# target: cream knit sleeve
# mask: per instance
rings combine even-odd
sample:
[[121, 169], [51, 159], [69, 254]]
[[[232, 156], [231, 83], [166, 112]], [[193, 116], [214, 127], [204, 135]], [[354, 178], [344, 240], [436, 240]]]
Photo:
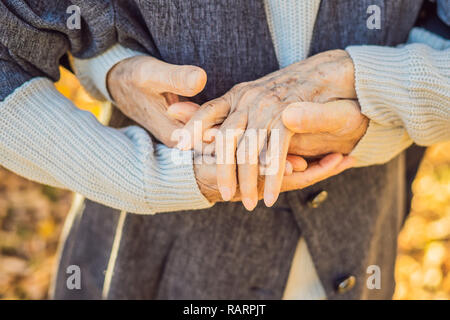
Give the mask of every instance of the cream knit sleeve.
[[356, 158], [358, 166], [363, 166], [384, 163], [396, 156], [414, 142], [420, 145], [426, 146], [450, 139], [450, 42], [421, 29], [414, 29], [410, 36], [415, 40], [426, 39], [428, 45], [416, 43], [394, 48], [377, 46], [353, 46], [346, 48], [355, 65], [355, 86], [362, 113], [370, 119], [368, 130], [351, 154]]
[[114, 65], [123, 60], [132, 57], [140, 55], [144, 55], [145, 54], [122, 46], [120, 44], [116, 44], [103, 53], [95, 57], [88, 59], [80, 59], [74, 58], [73, 63], [74, 71], [77, 77], [85, 89], [95, 98], [101, 101], [107, 100], [112, 101], [108, 91], [106, 82], [108, 73]]
[[198, 189], [193, 169], [193, 156], [191, 151], [185, 152], [154, 144], [149, 135], [141, 128], [133, 126], [118, 130], [101, 125], [93, 115], [77, 108], [57, 91], [52, 82], [45, 78], [34, 78], [11, 93], [0, 105], [0, 164], [21, 175], [38, 182], [72, 190], [102, 204], [130, 212], [144, 214], [206, 208], [212, 206]]

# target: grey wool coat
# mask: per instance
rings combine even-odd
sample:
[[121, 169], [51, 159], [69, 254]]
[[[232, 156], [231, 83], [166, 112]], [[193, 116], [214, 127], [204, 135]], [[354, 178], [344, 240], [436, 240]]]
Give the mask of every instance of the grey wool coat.
[[[282, 296], [298, 240], [302, 235], [306, 241], [322, 284], [329, 299], [368, 299], [391, 298], [394, 288], [394, 268], [397, 236], [406, 214], [410, 183], [420, 160], [421, 150], [411, 149], [386, 164], [350, 170], [306, 189], [282, 194], [274, 207], [268, 209], [261, 204], [249, 215], [240, 203], [220, 203], [209, 209], [144, 216], [121, 212], [87, 200], [74, 215], [72, 224], [63, 247], [55, 287], [55, 297], [62, 299], [99, 299], [104, 294], [105, 274], [114, 245], [117, 250], [113, 274], [108, 283], [107, 297], [111, 299], [278, 299]], [[19, 28], [23, 38], [39, 42], [42, 48], [39, 53], [28, 48], [27, 41], [10, 41], [7, 47], [23, 52], [21, 56], [11, 55], [9, 48], [0, 46], [1, 100], [26, 81], [38, 75], [58, 79], [58, 60], [69, 49], [77, 58], [89, 58], [99, 54], [118, 42], [127, 47], [145, 52], [170, 63], [199, 65], [208, 73], [208, 83], [204, 91], [194, 98], [200, 103], [222, 95], [236, 83], [257, 79], [277, 69], [278, 65], [261, 0], [141, 0], [83, 1], [79, 0], [41, 1], [3, 0], [0, 4], [0, 17], [4, 23], [3, 28]], [[405, 42], [423, 4], [423, 0], [322, 0], [315, 27], [310, 54], [360, 44], [394, 46]], [[71, 4], [77, 4], [83, 13], [83, 28], [79, 31], [67, 31], [65, 27], [65, 9]], [[66, 267], [77, 264], [83, 271], [81, 290], [68, 290], [66, 286]], [[379, 31], [366, 28], [367, 7], [374, 4], [381, 7], [382, 27]], [[381, 271], [381, 289], [369, 290], [366, 285], [367, 267], [378, 265]], [[315, 209], [307, 202], [323, 189], [328, 192], [328, 199]], [[115, 110], [111, 124], [118, 126], [129, 124], [129, 120]], [[339, 284], [350, 277], [356, 280], [353, 285], [339, 288]], [[116, 236], [119, 223], [121, 232], [120, 243]], [[29, 14], [29, 6], [38, 17]], [[21, 29], [25, 23], [34, 27]]]

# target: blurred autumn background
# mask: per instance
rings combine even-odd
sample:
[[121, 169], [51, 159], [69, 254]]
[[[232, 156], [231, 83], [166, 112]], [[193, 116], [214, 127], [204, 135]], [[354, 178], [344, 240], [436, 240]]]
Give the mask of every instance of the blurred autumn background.
[[[63, 223], [70, 207], [73, 196], [70, 192], [37, 184], [17, 176], [0, 166], [0, 299], [48, 299], [48, 288], [54, 269], [56, 252]], [[397, 287], [394, 299], [450, 299], [450, 143], [444, 143], [428, 149], [413, 187], [414, 195], [411, 212], [399, 237], [399, 253], [396, 270]], [[90, 111], [99, 117], [102, 110], [102, 105], [88, 96], [71, 73], [61, 67], [62, 78], [56, 85], [59, 90], [79, 107]]]

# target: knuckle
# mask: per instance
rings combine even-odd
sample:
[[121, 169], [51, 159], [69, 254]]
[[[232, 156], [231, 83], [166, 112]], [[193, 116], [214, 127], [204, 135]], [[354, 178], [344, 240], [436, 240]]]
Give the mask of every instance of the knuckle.
[[224, 97], [220, 97], [220, 98], [215, 99], [207, 103], [201, 107], [202, 113], [207, 114], [207, 115], [216, 117], [219, 120], [223, 120], [228, 113], [230, 108], [228, 103]]
[[169, 73], [168, 80], [167, 78], [168, 84], [169, 86], [173, 87], [177, 87], [179, 83], [180, 84], [184, 82], [183, 81], [184, 70], [180, 68], [173, 68]]
[[242, 82], [235, 85], [234, 85], [230, 91], [232, 92], [236, 92], [241, 90], [246, 87], [250, 85], [251, 82], [247, 81], [248, 82]]
[[242, 101], [243, 100], [247, 101], [249, 100], [253, 100], [258, 97], [262, 92], [263, 94], [263, 88], [259, 86], [251, 85], [253, 86], [248, 87], [248, 89], [244, 90], [243, 91], [240, 97]]
[[248, 102], [254, 99], [263, 92], [264, 88], [261, 86], [252, 82], [244, 82], [236, 85], [229, 91], [229, 95], [227, 97], [230, 101], [231, 106], [236, 104], [237, 108], [242, 105], [247, 105]]

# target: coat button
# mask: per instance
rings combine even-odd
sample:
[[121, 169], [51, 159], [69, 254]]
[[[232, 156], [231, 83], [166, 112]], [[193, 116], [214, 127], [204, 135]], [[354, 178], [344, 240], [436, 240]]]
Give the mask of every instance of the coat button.
[[341, 294], [345, 293], [352, 289], [355, 286], [356, 280], [355, 276], [351, 275], [339, 281], [338, 280], [337, 288], [337, 292]]
[[316, 208], [318, 207], [327, 199], [328, 195], [327, 191], [323, 190], [322, 190], [311, 197], [308, 201], [308, 206], [312, 208]]

